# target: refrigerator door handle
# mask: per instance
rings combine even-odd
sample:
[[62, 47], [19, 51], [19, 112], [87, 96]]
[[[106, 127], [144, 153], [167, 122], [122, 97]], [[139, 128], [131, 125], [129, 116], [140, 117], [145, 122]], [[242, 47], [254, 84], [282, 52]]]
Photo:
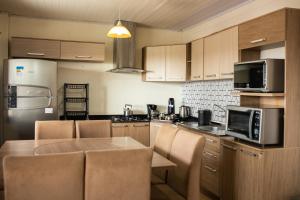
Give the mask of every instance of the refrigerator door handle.
[[[48, 102], [47, 106], [41, 106], [26, 108], [10, 108], [8, 109], [21, 110], [26, 110], [41, 109], [50, 107], [52, 103], [52, 99], [54, 98], [52, 93], [51, 88], [44, 86], [37, 85], [21, 84], [10, 84], [9, 83], [8, 88], [11, 87], [30, 87], [44, 89], [48, 90], [48, 96], [18, 96], [17, 94], [13, 97], [18, 98], [26, 98], [43, 97], [48, 98]], [[9, 89], [8, 90], [8, 94], [10, 94], [4, 97], [10, 97], [11, 95]]]

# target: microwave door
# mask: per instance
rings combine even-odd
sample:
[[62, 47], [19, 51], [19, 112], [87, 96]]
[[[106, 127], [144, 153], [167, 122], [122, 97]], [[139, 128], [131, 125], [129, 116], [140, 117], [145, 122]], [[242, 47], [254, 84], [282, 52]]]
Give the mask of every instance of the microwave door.
[[234, 136], [245, 139], [249, 139], [251, 133], [250, 130], [250, 123], [249, 123], [252, 113], [251, 115], [252, 111], [250, 110], [229, 110], [228, 112], [227, 131], [228, 131]]

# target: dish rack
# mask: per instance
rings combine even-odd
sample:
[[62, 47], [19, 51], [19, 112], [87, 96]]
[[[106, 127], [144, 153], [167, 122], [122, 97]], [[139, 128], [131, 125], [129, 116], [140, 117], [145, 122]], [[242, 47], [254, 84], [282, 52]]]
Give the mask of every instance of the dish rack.
[[89, 109], [89, 84], [75, 84], [65, 83], [64, 86], [64, 119], [67, 120], [83, 120], [88, 119]]

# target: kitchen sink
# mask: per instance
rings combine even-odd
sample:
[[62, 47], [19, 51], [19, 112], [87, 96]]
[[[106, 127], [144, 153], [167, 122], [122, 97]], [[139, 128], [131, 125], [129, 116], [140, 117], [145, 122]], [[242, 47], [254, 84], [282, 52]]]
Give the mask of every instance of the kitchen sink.
[[198, 126], [198, 129], [209, 131], [216, 131], [225, 130], [225, 127], [221, 126], [208, 125], [206, 126]]
[[184, 126], [201, 131], [205, 131], [215, 135], [225, 135], [225, 126], [213, 124], [209, 125], [201, 126], [199, 126], [197, 122], [186, 122], [184, 123], [180, 123]]

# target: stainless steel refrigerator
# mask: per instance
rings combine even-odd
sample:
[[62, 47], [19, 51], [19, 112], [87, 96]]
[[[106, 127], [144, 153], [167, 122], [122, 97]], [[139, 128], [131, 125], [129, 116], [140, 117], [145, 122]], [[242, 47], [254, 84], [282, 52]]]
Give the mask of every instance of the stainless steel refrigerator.
[[34, 125], [36, 120], [53, 120], [58, 119], [57, 106], [57, 63], [53, 61], [34, 59], [9, 59], [4, 61], [3, 80], [4, 80], [3, 87], [3, 94], [4, 98], [3, 103], [3, 111], [4, 115], [3, 120], [2, 142], [7, 140], [30, 139], [34, 139]]

